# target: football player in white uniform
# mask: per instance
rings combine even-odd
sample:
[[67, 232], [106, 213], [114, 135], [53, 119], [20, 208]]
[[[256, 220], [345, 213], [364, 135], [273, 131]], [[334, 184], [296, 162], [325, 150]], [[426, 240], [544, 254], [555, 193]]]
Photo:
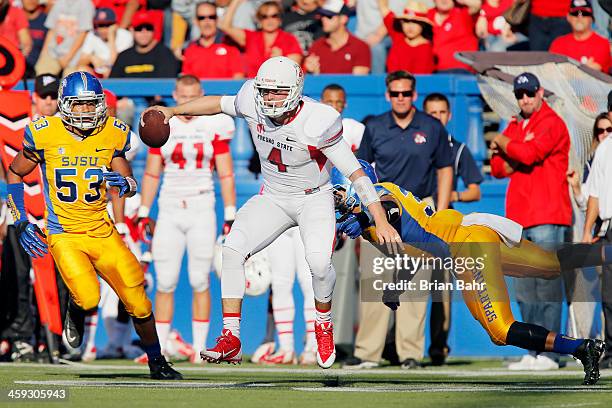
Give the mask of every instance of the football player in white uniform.
[[304, 76], [300, 65], [285, 57], [272, 57], [261, 65], [255, 79], [246, 81], [236, 96], [205, 96], [173, 108], [151, 107], [164, 113], [168, 121], [175, 115], [214, 115], [221, 112], [246, 119], [257, 151], [261, 160], [263, 179], [263, 194], [253, 196], [240, 210], [223, 246], [222, 289], [223, 331], [214, 348], [203, 351], [200, 357], [209, 362], [240, 362], [242, 357], [240, 337], [240, 323], [242, 300], [245, 290], [244, 263], [249, 256], [266, 247], [287, 229], [297, 225], [305, 248], [306, 260], [311, 270], [316, 310], [315, 333], [317, 344], [317, 362], [323, 368], [329, 368], [336, 358], [331, 319], [331, 302], [335, 280], [335, 272], [331, 264], [332, 247], [335, 235], [334, 198], [329, 180], [331, 168], [335, 166], [352, 181], [358, 195], [363, 198], [363, 204], [370, 210], [375, 221], [378, 242], [387, 244], [394, 253], [402, 238], [387, 221], [375, 189], [342, 137], [342, 123], [340, 115], [333, 108], [303, 96]]
[[[142, 203], [138, 213], [140, 230], [145, 230], [148, 223], [149, 211], [158, 189], [161, 173], [164, 177], [158, 201], [159, 212], [152, 244], [153, 260], [157, 277], [157, 290], [155, 300], [157, 333], [163, 346], [170, 332], [174, 306], [174, 294], [178, 281], [184, 252], [187, 248], [189, 281], [193, 291], [192, 316], [193, 345], [196, 352], [204, 350], [209, 326], [210, 305], [209, 278], [216, 235], [215, 198], [212, 169], [216, 168], [220, 181], [225, 210], [225, 234], [236, 216], [235, 193], [232, 161], [229, 145], [235, 129], [233, 118], [221, 112], [211, 116], [182, 115], [170, 118], [170, 138], [162, 148], [150, 148], [142, 185]], [[203, 91], [200, 82], [195, 76], [187, 75], [178, 78], [173, 96], [178, 105], [202, 97]]]
[[[296, 275], [304, 297], [303, 313], [306, 324], [306, 340], [304, 350], [299, 360], [300, 364], [308, 365], [316, 363], [316, 348], [314, 332], [314, 324], [315, 312], [313, 300], [312, 281], [308, 264], [305, 258], [304, 246], [300, 237], [298, 228], [294, 227], [281, 234], [267, 249], [272, 275], [272, 307], [275, 327], [278, 337], [278, 349], [274, 352], [263, 356], [260, 362], [266, 364], [292, 364], [296, 362], [294, 347], [294, 327], [295, 307], [293, 296], [293, 288]], [[342, 114], [346, 106], [346, 93], [343, 87], [337, 84], [329, 84], [323, 90], [321, 96], [321, 102], [332, 107]], [[354, 152], [358, 149], [366, 126], [351, 118], [343, 118], [342, 122], [344, 139]]]

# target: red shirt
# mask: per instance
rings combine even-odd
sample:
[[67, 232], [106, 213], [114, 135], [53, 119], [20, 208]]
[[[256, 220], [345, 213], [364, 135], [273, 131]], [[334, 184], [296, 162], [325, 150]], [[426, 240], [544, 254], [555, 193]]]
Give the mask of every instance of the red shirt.
[[320, 74], [348, 74], [352, 73], [355, 66], [365, 66], [371, 69], [371, 54], [369, 46], [363, 41], [350, 34], [347, 43], [339, 49], [333, 50], [325, 37], [320, 38], [313, 43], [310, 48], [309, 53], [319, 56], [320, 68]]
[[569, 12], [571, 0], [531, 0], [531, 14], [541, 17], [560, 17], [565, 18]]
[[259, 31], [245, 30], [246, 38], [245, 53], [247, 64], [247, 73], [248, 77], [255, 77], [257, 73], [259, 66], [264, 62], [271, 57], [272, 48], [280, 48], [283, 56], [287, 56], [291, 54], [303, 54], [300, 46], [294, 35], [279, 29], [276, 37], [271, 47], [266, 49], [264, 41], [263, 32]]
[[488, 32], [493, 35], [500, 35], [501, 31], [500, 27], [501, 27], [505, 24], [505, 20], [502, 14], [511, 7], [513, 3], [513, 0], [500, 0], [498, 6], [496, 7], [491, 6], [488, 1], [484, 1], [481, 7], [481, 11], [484, 15], [487, 20]]
[[576, 60], [582, 63], [586, 63], [591, 56], [597, 64], [601, 65], [601, 69], [604, 73], [608, 73], [611, 64], [610, 47], [608, 40], [593, 31], [590, 36], [584, 40], [577, 40], [572, 33], [558, 37], [552, 43], [549, 50], [551, 53], [555, 53], [567, 56]]
[[240, 53], [235, 47], [224, 44], [215, 43], [207, 47], [202, 46], [199, 41], [195, 40], [185, 49], [182, 71], [183, 74], [192, 74], [200, 79], [213, 78], [233, 78], [235, 74], [244, 73], [244, 70]]
[[415, 46], [409, 45], [406, 41], [403, 32], [397, 31], [394, 26], [395, 16], [394, 12], [389, 12], [384, 18], [384, 22], [392, 42], [387, 58], [387, 72], [391, 72], [399, 70], [406, 70], [414, 74], [429, 74], [433, 72], [434, 68], [434, 64], [433, 45], [428, 41], [423, 44]]
[[4, 20], [0, 25], [0, 36], [6, 37], [8, 40], [18, 48], [20, 48], [20, 44], [18, 35], [18, 31], [24, 29], [28, 29], [28, 21], [24, 10], [11, 5], [9, 6], [7, 14]]
[[428, 11], [428, 18], [434, 23], [433, 28], [433, 48], [436, 70], [456, 69], [458, 68], [471, 69], [470, 67], [457, 61], [454, 57], [455, 52], [462, 51], [478, 51], [478, 41], [474, 33], [475, 21], [466, 7], [455, 6], [451, 11], [448, 17], [440, 24], [435, 23], [436, 8], [433, 8]]
[[[568, 168], [570, 141], [568, 130], [564, 122], [544, 101], [541, 109], [533, 114], [524, 129], [524, 120], [513, 119], [503, 133], [512, 140], [507, 145], [506, 156], [520, 164], [517, 170], [509, 175], [510, 179], [506, 197], [506, 216], [526, 228], [544, 224], [571, 225], [572, 215], [566, 172]], [[503, 165], [504, 159], [496, 153], [491, 160], [491, 174], [498, 178], [508, 177]], [[525, 137], [531, 134], [535, 135], [532, 140], [524, 141]]]

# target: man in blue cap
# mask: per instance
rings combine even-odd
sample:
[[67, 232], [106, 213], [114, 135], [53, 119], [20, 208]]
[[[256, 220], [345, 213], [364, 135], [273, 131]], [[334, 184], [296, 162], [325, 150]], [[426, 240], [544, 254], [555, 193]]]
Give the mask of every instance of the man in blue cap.
[[[506, 200], [506, 216], [523, 226], [523, 237], [539, 244], [554, 245], [565, 241], [572, 221], [572, 212], [566, 175], [569, 158], [570, 139], [568, 130], [562, 119], [549, 106], [544, 99], [544, 91], [536, 75], [526, 72], [514, 78], [513, 90], [521, 113], [513, 118], [504, 132], [496, 137], [491, 144], [493, 155], [491, 162], [491, 174], [498, 178], [510, 177]], [[545, 326], [556, 331], [560, 331], [563, 293], [561, 279], [547, 280], [529, 278], [515, 280], [514, 286], [522, 317], [525, 322]], [[523, 357], [521, 361], [510, 365], [509, 369], [526, 370], [543, 370], [558, 369], [558, 355], [547, 353], [538, 354], [532, 353]]]

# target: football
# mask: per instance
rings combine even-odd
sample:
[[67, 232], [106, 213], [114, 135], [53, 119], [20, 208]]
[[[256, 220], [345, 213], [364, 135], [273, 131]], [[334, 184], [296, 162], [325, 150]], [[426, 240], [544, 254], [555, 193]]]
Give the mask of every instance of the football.
[[139, 134], [142, 141], [150, 147], [158, 148], [164, 145], [168, 140], [170, 133], [170, 125], [164, 122], [164, 117], [163, 113], [157, 110], [150, 110], [145, 113], [141, 119], [139, 126]]

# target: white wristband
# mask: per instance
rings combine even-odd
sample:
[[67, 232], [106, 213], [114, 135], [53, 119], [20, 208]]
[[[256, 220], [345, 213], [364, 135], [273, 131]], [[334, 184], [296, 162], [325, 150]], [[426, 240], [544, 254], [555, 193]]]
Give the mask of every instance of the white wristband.
[[145, 206], [140, 206], [138, 210], [137, 217], [140, 218], [145, 218], [149, 216], [150, 208], [149, 208]]
[[116, 227], [118, 233], [122, 235], [127, 235], [129, 234], [129, 230], [128, 226], [124, 223], [116, 223], [115, 225], [115, 229]]
[[375, 188], [370, 179], [366, 176], [361, 176], [352, 183], [355, 190], [361, 201], [366, 208], [371, 204], [380, 200]]
[[231, 221], [235, 219], [236, 213], [236, 207], [234, 206], [226, 206], [224, 209], [224, 220], [229, 221]]

